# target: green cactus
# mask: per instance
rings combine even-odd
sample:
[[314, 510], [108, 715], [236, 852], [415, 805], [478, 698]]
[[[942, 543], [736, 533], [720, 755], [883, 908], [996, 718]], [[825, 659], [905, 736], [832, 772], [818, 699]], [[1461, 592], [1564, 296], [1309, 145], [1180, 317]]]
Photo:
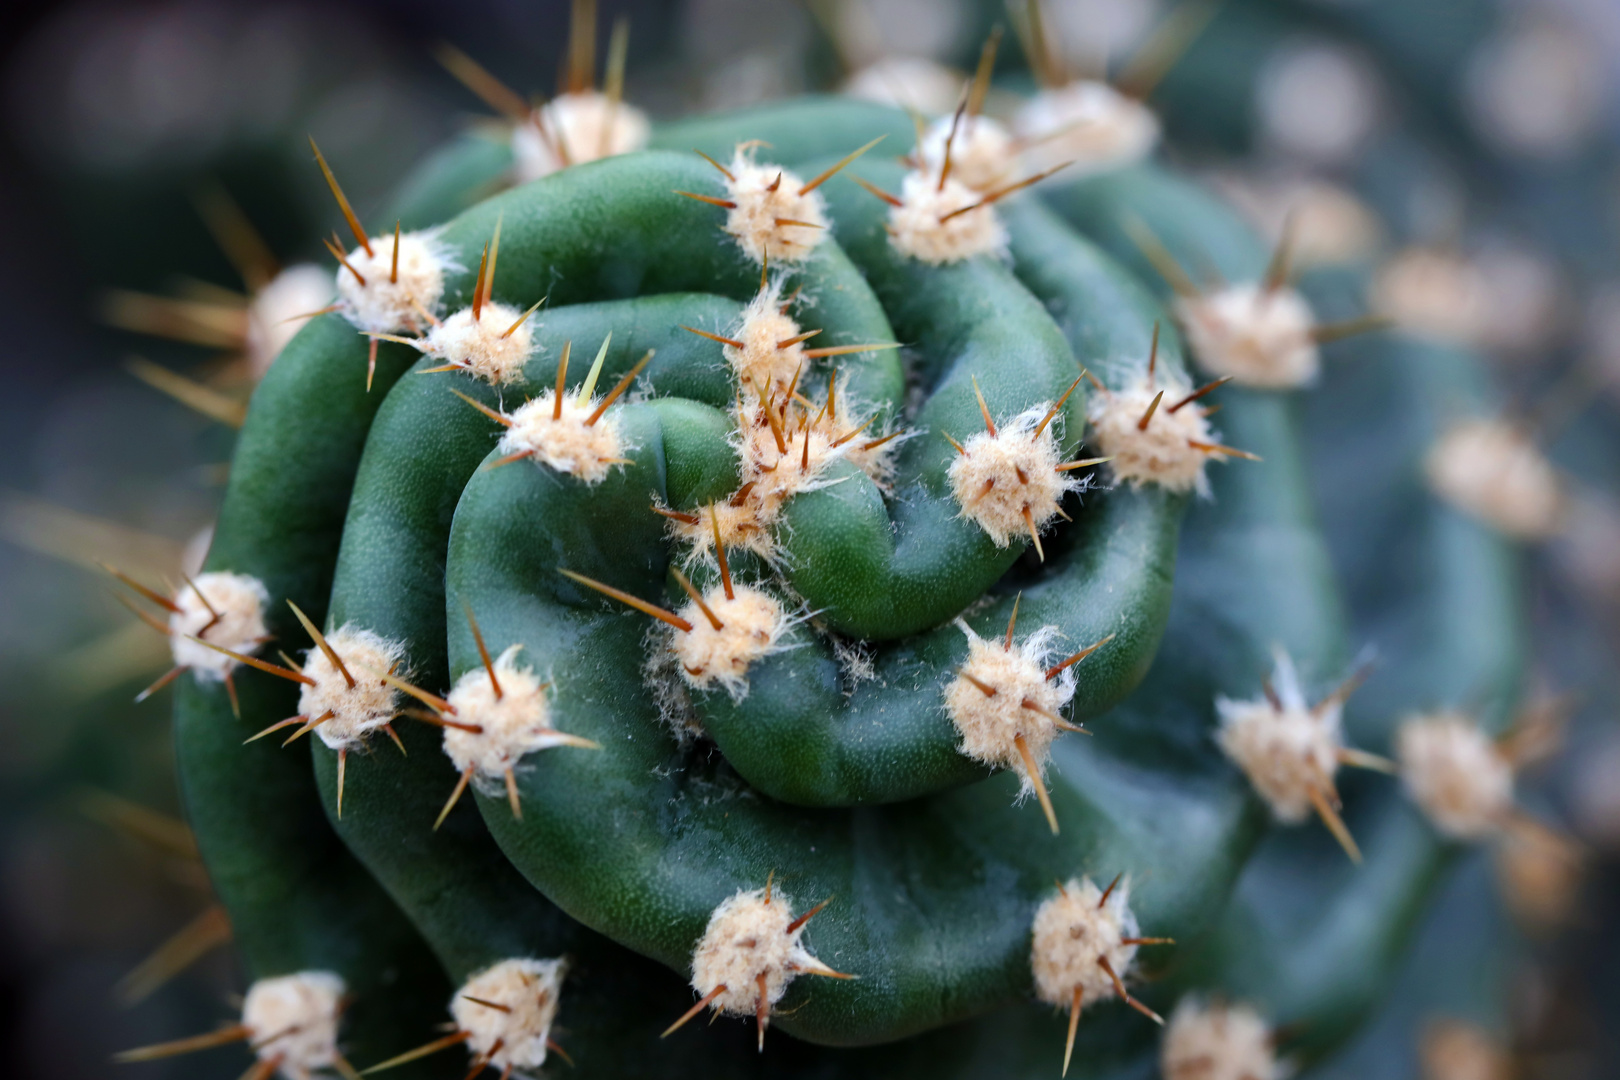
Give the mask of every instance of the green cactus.
[[[1060, 215], [1029, 194], [948, 187], [944, 168], [860, 161], [863, 189], [841, 177], [835, 156], [910, 126], [888, 111], [821, 100], [666, 126], [654, 144], [693, 146], [729, 165], [653, 150], [576, 165], [470, 208], [439, 231], [367, 236], [345, 257], [345, 311], [313, 320], [255, 392], [205, 575], [177, 600], [178, 642], [219, 647], [180, 681], [176, 736], [190, 818], [258, 987], [301, 972], [339, 976], [355, 1007], [343, 1016], [342, 1053], [364, 1065], [466, 1042], [477, 1067], [536, 1068], [560, 1044], [587, 1076], [1080, 1074], [1138, 1071], [1156, 1053], [1154, 1026], [1107, 1000], [1166, 1010], [1189, 988], [1232, 991], [1304, 1026], [1298, 1049], [1318, 1055], [1349, 1029], [1323, 1018], [1364, 1011], [1443, 856], [1387, 780], [1343, 787], [1351, 831], [1368, 842], [1367, 862], [1283, 881], [1282, 859], [1319, 860], [1333, 847], [1321, 829], [1268, 840], [1266, 806], [1217, 745], [1238, 706], [1300, 715], [1282, 649], [1336, 719], [1352, 643], [1414, 618], [1477, 635], [1463, 648], [1423, 634], [1390, 667], [1375, 704], [1349, 714], [1350, 744], [1380, 750], [1397, 708], [1462, 703], [1488, 674], [1491, 700], [1503, 712], [1518, 651], [1510, 562], [1500, 543], [1406, 484], [1443, 398], [1474, 378], [1464, 366], [1413, 383], [1399, 361], [1358, 376], [1368, 398], [1396, 387], [1411, 393], [1390, 464], [1406, 485], [1347, 494], [1354, 456], [1322, 434], [1302, 448], [1296, 398], [1227, 353], [1170, 261], [1209, 259], [1228, 281], [1282, 292], [1284, 271], [1220, 206], [1152, 164], [1046, 189]], [[1382, 589], [1364, 554], [1339, 550], [1329, 536], [1378, 520], [1382, 541], [1439, 544], [1475, 570]], [[431, 222], [507, 166], [485, 146], [463, 145], [406, 185], [401, 220]], [[1325, 939], [1257, 940], [1253, 927], [1302, 903], [1328, 909], [1374, 894], [1376, 918]], [[243, 1017], [264, 1070], [340, 1067], [332, 1040], [295, 1043]], [[1219, 430], [1183, 364], [1179, 320], [1217, 372], [1251, 385], [1220, 390]], [[208, 593], [232, 574], [262, 585], [250, 615], [215, 610]], [[758, 1028], [664, 1030], [703, 1007], [747, 1016]], [[425, 1052], [399, 1066], [441, 1075], [461, 1067]], [[1162, 307], [1150, 287], [1165, 274], [1183, 293]], [[1325, 788], [1310, 787], [1321, 816], [1342, 832]], [[433, 1042], [446, 1001], [456, 1029]]]

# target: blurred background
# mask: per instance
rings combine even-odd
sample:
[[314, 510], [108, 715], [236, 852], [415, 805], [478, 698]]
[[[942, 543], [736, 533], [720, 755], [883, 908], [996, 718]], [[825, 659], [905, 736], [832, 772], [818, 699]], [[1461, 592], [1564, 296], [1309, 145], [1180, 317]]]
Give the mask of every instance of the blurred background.
[[[165, 694], [132, 700], [168, 667], [165, 642], [115, 601], [102, 560], [156, 584], [201, 556], [245, 393], [288, 316], [326, 304], [329, 270], [279, 277], [285, 296], [266, 288], [278, 267], [327, 263], [319, 241], [339, 220], [307, 146], [317, 139], [364, 219], [419, 159], [459, 131], [493, 129], [494, 116], [434, 58], [451, 42], [522, 94], [554, 90], [570, 17], [568, 0], [237, 1], [11, 3], [0, 19], [0, 366], [0, 1076], [60, 1079], [207, 1075], [187, 1059], [116, 1068], [112, 1051], [214, 1025], [237, 982], [220, 918], [177, 812]], [[1490, 358], [1510, 413], [1530, 423], [1576, 493], [1568, 529], [1533, 552], [1536, 686], [1571, 703], [1564, 751], [1530, 780], [1524, 803], [1575, 839], [1577, 859], [1471, 855], [1453, 875], [1380, 1020], [1319, 1075], [1460, 1080], [1620, 1076], [1620, 731], [1615, 660], [1620, 639], [1620, 17], [1617, 0], [1225, 0], [1152, 91], [1177, 161], [1207, 176], [1274, 237], [1292, 208], [1302, 265], [1377, 264], [1370, 303], [1414, 332], [1474, 347]], [[985, 35], [1007, 15], [996, 0], [601, 0], [600, 20], [631, 19], [627, 97], [657, 118], [819, 90], [904, 97], [927, 111], [948, 111]], [[1046, 0], [1050, 28], [1074, 70], [1115, 70], [1172, 15], [1167, 0]], [[1010, 36], [997, 73], [1011, 87], [1030, 81]]]

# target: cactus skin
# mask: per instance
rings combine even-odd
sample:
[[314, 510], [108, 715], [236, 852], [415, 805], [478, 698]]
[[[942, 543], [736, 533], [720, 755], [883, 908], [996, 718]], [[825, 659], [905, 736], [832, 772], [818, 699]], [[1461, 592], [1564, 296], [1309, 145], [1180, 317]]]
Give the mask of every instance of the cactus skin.
[[[312, 808], [315, 794], [305, 745], [280, 750], [268, 739], [243, 747], [257, 717], [283, 717], [298, 711], [289, 685], [246, 668], [236, 673], [245, 721], [234, 719], [225, 687], [184, 677], [177, 693], [175, 736], [184, 803], [216, 890], [229, 911], [234, 935], [256, 979], [307, 970], [334, 970], [344, 978], [357, 1000], [346, 1028], [345, 1046], [362, 1060], [387, 1053], [435, 1015], [448, 987], [416, 933]], [[346, 326], [328, 321], [301, 334], [277, 362], [255, 407], [255, 425], [238, 442], [229, 489], [206, 569], [229, 566], [264, 580], [274, 596], [291, 598], [320, 617], [330, 584], [330, 549], [337, 542], [364, 427], [382, 397], [359, 385], [325, 386], [328, 360], [335, 355], [365, 367], [366, 344]], [[291, 641], [301, 632], [284, 603], [266, 611], [271, 631]], [[379, 360], [378, 387], [387, 387], [403, 368], [403, 350], [388, 348]]]
[[[735, 485], [715, 411], [732, 392], [673, 323], [733, 314], [756, 280], [700, 209], [659, 203], [661, 235], [615, 217], [611, 254], [597, 265], [522, 239], [530, 192], [590, 199], [604, 176], [630, 176], [654, 155], [573, 169], [475, 211], [450, 229], [465, 264], [505, 209], [498, 295], [515, 304], [543, 281], [564, 306], [545, 318], [550, 347], [524, 373], [531, 388], [550, 384], [557, 340], [586, 346], [615, 330], [606, 372], [625, 370], [646, 346], [660, 349], [647, 377], [660, 397], [618, 411], [648, 453], [595, 489], [571, 488], [527, 465], [477, 473], [495, 427], [443, 390], [446, 383], [492, 404], [496, 395], [462, 375], [410, 376], [381, 400], [403, 353], [385, 345], [378, 391], [326, 426], [306, 406], [360, 384], [365, 342], [333, 319], [317, 320], [292, 349], [307, 382], [294, 394], [269, 383], [254, 406], [210, 569], [261, 569], [299, 497], [320, 522], [265, 580], [320, 618], [323, 578], [337, 568], [328, 624], [352, 619], [409, 641], [416, 680], [434, 691], [480, 664], [461, 610], [470, 601], [493, 651], [517, 640], [557, 683], [556, 724], [604, 743], [603, 753], [547, 752], [525, 763], [521, 823], [500, 798], [463, 802], [436, 835], [428, 829], [454, 778], [426, 727], [404, 727], [408, 758], [384, 744], [350, 762], [339, 834], [428, 940], [453, 979], [503, 956], [570, 954], [580, 963], [559, 1019], [587, 1075], [782, 1075], [839, 1069], [841, 1075], [1050, 1075], [1058, 1064], [1063, 1021], [1029, 1004], [922, 1038], [856, 1052], [775, 1045], [760, 1059], [737, 1031], [681, 1030], [662, 1048], [651, 1037], [691, 1000], [680, 983], [572, 918], [681, 972], [715, 902], [775, 871], [797, 898], [838, 895], [810, 931], [816, 954], [862, 980], [792, 987], [774, 1024], [814, 1042], [884, 1042], [1029, 996], [1028, 921], [1054, 875], [1128, 869], [1141, 879], [1132, 903], [1144, 925], [1197, 949], [1266, 825], [1256, 800], [1210, 745], [1214, 694], [1251, 695], [1268, 670], [1271, 644], [1283, 640], [1315, 682], [1331, 682], [1344, 666], [1343, 622], [1287, 397], [1227, 390], [1221, 430], [1266, 461], [1214, 470], [1215, 502], [1194, 506], [1178, 546], [1179, 580], [1164, 629], [1168, 552], [1183, 499], [1125, 489], [1087, 497], [1083, 517], [1047, 548], [1051, 575], [1099, 558], [1142, 575], [1137, 604], [1120, 604], [1142, 627], [1128, 658], [1083, 689], [1076, 716], [1103, 710], [1139, 680], [1144, 684], [1098, 722], [1094, 739], [1055, 746], [1053, 796], [1065, 832], [1054, 839], [1032, 807], [1012, 807], [1017, 777], [984, 775], [940, 741], [937, 712], [900, 737], [901, 752], [946, 763], [917, 791], [914, 765], [852, 780], [831, 767], [849, 747], [800, 747], [806, 728], [753, 732], [746, 706], [770, 712], [769, 660], [741, 707], [714, 693], [703, 714], [726, 759], [675, 745], [639, 685], [645, 623], [556, 578], [557, 561], [649, 597], [678, 597], [663, 575], [668, 545], [646, 506], [649, 490], [690, 507]], [[1015, 274], [1056, 319], [1063, 338], [1109, 384], [1139, 367], [1157, 310], [1127, 278], [1033, 203], [1007, 206]], [[179, 735], [192, 810], [216, 875], [229, 878], [232, 843], [259, 859], [222, 898], [253, 913], [253, 884], [286, 876], [296, 844], [277, 849], [226, 777], [246, 775], [216, 731], [254, 730], [260, 715], [245, 689], [243, 725], [188, 679]], [[845, 341], [875, 341], [891, 320], [906, 340], [904, 267], [884, 286], [883, 250], [863, 252], [858, 230], [876, 218], [854, 195], [835, 195], [837, 233], [888, 307], [845, 322]], [[1229, 275], [1258, 275], [1265, 254], [1221, 212], [1188, 196], [1182, 219], [1148, 221], [1168, 243], [1200, 244]], [[1077, 1076], [1142, 1067], [1152, 1030], [1107, 1006], [1081, 1027]], [[1199, 967], [1210, 983], [1251, 986], [1278, 977], [1289, 959], [1271, 952]], [[391, 1052], [424, 1040], [448, 993], [438, 987], [406, 995], [425, 1019], [396, 1016]], [[422, 948], [388, 936], [401, 922], [391, 911], [343, 931], [378, 942], [396, 965]], [[645, 195], [701, 185], [709, 174], [659, 159]], [[314, 769], [330, 816], [335, 817], [334, 755], [318, 745]], [[749, 784], [794, 803], [896, 805], [808, 812], [749, 795]], [[1006, 599], [970, 621], [987, 637], [1005, 626]], [[311, 806], [305, 774], [285, 769], [284, 798]], [[1041, 578], [1018, 566], [999, 588], [1038, 593]], [[1422, 875], [1395, 860], [1391, 877], [1421, 893]], [[804, 754], [769, 774], [771, 745]], [[968, 270], [1016, 297], [1011, 279], [976, 266]], [[834, 782], [783, 794], [812, 770]], [[467, 274], [450, 285], [452, 309], [471, 292]], [[710, 139], [733, 141], [725, 122], [707, 121]], [[1159, 362], [1172, 364], [1178, 348], [1167, 329]], [[273, 607], [284, 641], [304, 640]], [[336, 529], [357, 469], [340, 550]], [[825, 302], [809, 318], [839, 330]], [[810, 147], [812, 157], [865, 140]], [[977, 421], [970, 394], [956, 414]], [[287, 436], [302, 444], [254, 450]], [[1057, 334], [1036, 319], [1038, 340]]]

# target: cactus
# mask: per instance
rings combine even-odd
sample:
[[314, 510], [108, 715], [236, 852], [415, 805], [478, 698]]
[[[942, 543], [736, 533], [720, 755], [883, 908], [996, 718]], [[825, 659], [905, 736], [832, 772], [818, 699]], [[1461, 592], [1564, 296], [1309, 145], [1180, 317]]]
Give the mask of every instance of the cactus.
[[[1410, 484], [1341, 498], [1357, 447], [1301, 442], [1293, 387], [1315, 376], [1322, 339], [1286, 273], [1220, 206], [1157, 165], [1139, 162], [1028, 193], [1042, 172], [968, 169], [990, 120], [970, 113], [898, 165], [857, 155], [909, 123], [887, 109], [815, 100], [664, 126], [652, 149], [565, 168], [420, 229], [487, 179], [485, 147], [451, 149], [406, 188], [412, 229], [370, 234], [344, 203], [358, 247], [340, 256], [339, 310], [316, 318], [284, 349], [253, 397], [206, 571], [172, 601], [181, 771], [189, 814], [255, 981], [241, 1024], [206, 1039], [249, 1038], [265, 1076], [371, 1064], [448, 1075], [441, 1052], [464, 1043], [475, 1067], [528, 1072], [563, 1051], [588, 1075], [736, 1075], [754, 1069], [869, 1075], [1116, 1074], [1156, 1055], [1154, 1021], [1180, 999], [1165, 1068], [1212, 1038], [1210, 994], [1238, 994], [1302, 1028], [1290, 1052], [1322, 1054], [1367, 1007], [1446, 851], [1385, 779], [1334, 785], [1340, 765], [1376, 764], [1399, 708], [1462, 706], [1488, 673], [1494, 721], [1505, 716], [1518, 649], [1510, 560], [1500, 541]], [[1443, 574], [1393, 595], [1370, 578], [1364, 552], [1329, 552], [1317, 509], [1335, 538], [1359, 517], [1470, 560], [1490, 589]], [[1475, 632], [1477, 650], [1438, 635], [1408, 642], [1372, 706], [1352, 695], [1350, 615], [1360, 640], [1414, 617]], [[1331, 916], [1376, 893], [1376, 918], [1327, 939], [1272, 939], [1253, 928], [1311, 893]], [[1362, 865], [1286, 883], [1277, 867], [1324, 858], [1325, 831], [1277, 829], [1315, 812]], [[1461, 366], [1410, 388], [1416, 415], [1473, 378]], [[1235, 301], [1200, 295], [1177, 267], [1214, 259]], [[1399, 429], [1399, 470], [1420, 459], [1426, 430], [1418, 419]], [[1361, 378], [1366, 396], [1409, 385], [1398, 363]], [[681, 1026], [705, 1009], [745, 1017], [755, 1028]], [[1184, 364], [1181, 327], [1213, 375], [1199, 387]], [[1240, 1063], [1262, 1053], [1254, 1038], [1229, 1050]], [[1299, 730], [1314, 749], [1279, 749]]]
[[[1524, 661], [1524, 619], [1511, 521], [1487, 518], [1433, 474], [1459, 409], [1487, 417], [1494, 408], [1478, 359], [1460, 350], [1382, 335], [1336, 347], [1349, 353], [1342, 363], [1324, 365], [1321, 390], [1305, 396], [1312, 486], [1357, 637], [1380, 647], [1377, 678], [1346, 703], [1345, 724], [1357, 745], [1395, 754], [1381, 769], [1402, 772], [1405, 791], [1365, 777], [1348, 777], [1343, 795], [1354, 833], [1371, 837], [1363, 866], [1324, 868], [1307, 893], [1297, 887], [1311, 858], [1302, 835], [1278, 830], [1255, 852], [1205, 953], [1190, 960], [1183, 979], [1263, 1004], [1272, 1020], [1297, 1030], [1295, 1051], [1309, 1061], [1338, 1045], [1373, 1011], [1437, 881], [1465, 841], [1530, 827], [1500, 802], [1511, 784], [1508, 739]], [[1235, 248], [1231, 221], [1207, 207], [1207, 198], [1157, 166], [1145, 163], [1120, 174], [1083, 179], [1053, 194], [1052, 201], [1073, 221], [1181, 302], [1196, 288], [1171, 259], [1189, 268], [1206, 258], [1227, 283], [1256, 279], [1263, 263], [1254, 251], [1245, 265], [1220, 258]], [[1468, 761], [1463, 801], [1495, 803], [1464, 829], [1430, 796], [1436, 778], [1422, 776], [1407, 748], [1435, 723], [1464, 732], [1434, 763], [1442, 775]], [[1327, 324], [1313, 335], [1329, 342], [1355, 324]], [[1179, 252], [1153, 242], [1155, 233], [1183, 238]], [[1557, 492], [1531, 490], [1540, 506]], [[1500, 735], [1498, 752], [1479, 733]], [[1343, 286], [1328, 279], [1324, 293]]]

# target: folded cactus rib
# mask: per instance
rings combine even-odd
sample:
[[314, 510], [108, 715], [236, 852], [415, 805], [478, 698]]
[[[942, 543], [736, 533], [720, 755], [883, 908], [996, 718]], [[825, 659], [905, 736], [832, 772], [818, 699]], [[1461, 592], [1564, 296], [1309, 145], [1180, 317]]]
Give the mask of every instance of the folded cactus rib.
[[[315, 319], [287, 348], [254, 398], [202, 587], [239, 575], [260, 607], [229, 648], [182, 676], [177, 735], [190, 815], [255, 976], [338, 979], [356, 1004], [337, 1037], [348, 1058], [434, 1076], [459, 1044], [477, 1067], [532, 1071], [563, 1052], [589, 1075], [740, 1075], [761, 1067], [854, 1075], [973, 1075], [973, 1053], [999, 1053], [1029, 1076], [1145, 1061], [1157, 1033], [1110, 998], [1157, 1019], [1185, 988], [1240, 992], [1283, 1022], [1348, 998], [1273, 950], [1239, 957], [1239, 935], [1267, 910], [1246, 869], [1267, 825], [1261, 800], [1216, 744], [1221, 705], [1262, 698], [1278, 648], [1293, 658], [1313, 701], [1346, 676], [1345, 607], [1321, 533], [1291, 388], [1315, 375], [1319, 331], [1285, 271], [1225, 210], [1142, 155], [1014, 196], [1017, 172], [964, 166], [958, 202], [926, 212], [919, 192], [947, 189], [949, 131], [898, 165], [869, 152], [882, 135], [911, 138], [905, 117], [861, 104], [812, 99], [655, 128], [649, 150], [570, 166], [458, 212], [493, 158], [452, 147], [406, 188], [414, 234], [357, 238], [344, 311]], [[1437, 842], [1390, 840], [1394, 787], [1346, 782], [1339, 824], [1332, 771], [1306, 757], [1310, 806], [1360, 840], [1390, 901], [1358, 941], [1397, 942], [1437, 865]], [[410, 236], [442, 279], [384, 327], [365, 291]], [[1208, 262], [1286, 326], [1245, 324], [1223, 293], [1187, 296], [1180, 268]], [[978, 241], [921, 243], [886, 192], [916, 215], [977, 229]], [[706, 1032], [680, 1025], [706, 1009], [746, 1018], [753, 1031]], [[789, 1067], [766, 1044], [767, 1027], [799, 1039]], [[290, 745], [244, 740], [292, 716]], [[1198, 384], [1183, 363], [1183, 334], [1211, 381]], [[1448, 607], [1448, 580], [1412, 602]], [[1293, 1010], [1265, 982], [1297, 988]], [[1375, 762], [1336, 748], [1332, 764]]]
[[[182, 792], [198, 843], [251, 975], [260, 980], [310, 973], [339, 977], [352, 1006], [343, 1014], [343, 1053], [363, 1062], [392, 1053], [402, 1031], [435, 1018], [434, 1002], [447, 992], [443, 976], [411, 925], [315, 810], [318, 795], [309, 767], [307, 739], [284, 750], [269, 738], [242, 745], [257, 730], [298, 711], [293, 684], [239, 666], [233, 674], [242, 719], [237, 719], [226, 683], [185, 677], [178, 683], [175, 734]], [[215, 565], [258, 581], [265, 590], [264, 624], [282, 643], [299, 640], [302, 630], [285, 601], [289, 599], [321, 618], [331, 577], [329, 552], [336, 543], [364, 427], [382, 394], [364, 392], [367, 344], [345, 324], [319, 319], [306, 340], [342, 356], [342, 367], [359, 377], [326, 386], [331, 368], [277, 362], [263, 384], [274, 388], [255, 408], [261, 427], [239, 441], [234, 471], [239, 494], [228, 496], [211, 554]], [[405, 366], [395, 346], [385, 346], [379, 360], [377, 389], [388, 386]]]
[[[661, 741], [655, 700], [637, 685], [643, 658], [644, 627], [640, 617], [623, 617], [589, 600], [592, 585], [581, 586], [582, 577], [625, 596], [642, 597], [658, 595], [658, 571], [668, 560], [662, 522], [645, 511], [647, 487], [652, 487], [671, 508], [700, 503], [704, 492], [661, 491], [640, 455], [592, 487], [554, 481], [522, 467], [473, 472], [458, 506], [448, 551], [449, 607], [471, 606], [495, 650], [522, 640], [524, 653], [549, 657], [557, 715], [583, 711], [602, 722], [624, 722], [627, 717], [621, 707], [608, 718], [586, 704], [600, 699], [606, 689], [594, 681], [615, 669], [628, 684], [613, 693], [645, 696], [636, 711], [655, 725], [630, 741], [591, 733], [571, 718], [558, 726], [608, 747], [601, 758], [620, 757], [620, 742], [656, 746]], [[544, 864], [572, 846], [555, 837], [536, 843], [558, 824], [543, 817], [555, 813], [561, 787], [557, 781], [537, 783], [534, 768], [518, 777], [524, 818], [516, 819], [506, 810], [498, 824], [490, 806], [492, 826], [530, 878], [550, 873]], [[631, 434], [626, 444], [663, 449], [667, 476], [674, 476], [683, 447], [673, 447], [669, 436], [696, 407], [656, 398], [653, 402], [622, 407], [619, 420]], [[683, 968], [698, 930], [725, 896], [755, 884], [772, 866], [766, 866], [750, 881], [739, 879], [726, 892], [692, 907], [692, 939], [680, 925], [669, 926], [658, 941], [637, 944]], [[573, 551], [568, 568], [532, 563], [522, 551], [502, 556], [509, 570], [519, 570], [513, 559], [527, 563], [518, 576], [491, 578], [482, 568], [491, 552], [514, 547], [514, 525], [528, 536], [527, 552]], [[629, 647], [629, 656], [594, 675], [581, 675], [573, 653], [575, 634], [615, 641], [611, 655]], [[518, 596], [529, 596], [524, 606], [543, 605], [544, 619], [515, 628], [514, 600]], [[570, 547], [536, 539], [557, 528], [586, 529]], [[756, 670], [775, 661], [770, 656], [749, 665], [750, 695], [735, 704], [730, 695], [709, 695], [724, 702], [723, 708], [751, 703]], [[698, 633], [700, 617], [680, 615], [675, 633]], [[599, 521], [613, 521], [614, 543], [595, 533]], [[821, 915], [820, 926], [835, 925], [841, 904]], [[788, 551], [814, 526], [796, 525]], [[936, 697], [922, 705], [933, 723], [940, 707]], [[611, 874], [598, 874], [598, 885], [623, 889], [612, 885]], [[464, 631], [453, 628], [452, 649], [459, 647]], [[808, 1012], [792, 1014], [791, 1025], [799, 1028]], [[869, 972], [853, 987], [876, 984]], [[663, 897], [664, 906], [687, 901], [682, 897]], [[966, 395], [968, 408], [978, 412], [977, 398]], [[685, 755], [678, 742], [670, 742], [672, 754]], [[639, 569], [635, 575], [625, 574], [625, 562]], [[785, 867], [792, 853], [782, 850], [780, 861]], [[904, 457], [895, 471], [904, 479]], [[966, 644], [955, 633], [954, 650]], [[822, 990], [812, 1001], [821, 1002], [829, 994]], [[815, 491], [794, 498], [795, 511], [800, 501]], [[589, 921], [596, 917], [575, 907]]]

